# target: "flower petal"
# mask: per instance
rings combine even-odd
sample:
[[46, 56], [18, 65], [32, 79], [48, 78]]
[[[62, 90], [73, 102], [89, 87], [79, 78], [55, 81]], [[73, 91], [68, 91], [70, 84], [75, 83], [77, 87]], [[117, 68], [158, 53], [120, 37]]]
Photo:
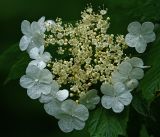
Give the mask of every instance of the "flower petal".
[[73, 116], [81, 120], [82, 121], [86, 121], [87, 120], [89, 116], [89, 112], [87, 108], [83, 105], [82, 104], [78, 104], [76, 108], [74, 110], [72, 116]]
[[94, 109], [99, 102], [100, 100], [100, 98], [97, 94], [97, 90], [93, 89], [88, 91], [87, 91], [85, 95], [84, 93], [84, 95], [80, 97], [79, 102], [85, 106], [89, 109], [91, 110]]
[[26, 70], [26, 75], [34, 79], [39, 79], [39, 78], [41, 71], [37, 66], [32, 65], [28, 65], [27, 69]]
[[34, 86], [28, 89], [27, 91], [27, 95], [32, 99], [38, 99], [41, 95], [42, 92], [40, 91], [38, 86], [36, 85], [34, 85]]
[[29, 53], [29, 55], [31, 59], [36, 59], [34, 60], [39, 59], [40, 59], [39, 49], [36, 47], [35, 47], [31, 49]]
[[19, 46], [21, 51], [25, 51], [28, 47], [31, 40], [31, 39], [26, 36], [23, 36], [20, 41]]
[[43, 45], [38, 48], [39, 50], [39, 54], [42, 55], [43, 54], [45, 49], [44, 45]]
[[50, 84], [52, 82], [53, 78], [53, 76], [51, 72], [47, 69], [43, 69], [41, 72], [39, 79], [41, 83], [43, 83]]
[[136, 47], [137, 43], [137, 42], [139, 35], [133, 35], [129, 33], [129, 35], [128, 33], [125, 37], [125, 41], [129, 47]]
[[135, 44], [135, 48], [138, 53], [142, 53], [146, 50], [147, 44], [143, 37], [139, 37]]
[[100, 98], [97, 94], [97, 90], [93, 89], [89, 91], [88, 90], [88, 95], [91, 95], [87, 97], [91, 98], [90, 99], [89, 102], [96, 105], [97, 104], [99, 103], [100, 99]]
[[101, 88], [100, 88], [102, 93], [109, 96], [113, 96], [114, 94], [114, 90], [112, 86], [108, 83], [106, 82], [107, 83], [102, 83]]
[[44, 53], [41, 57], [44, 62], [47, 62], [51, 60], [51, 54], [47, 52], [44, 52]]
[[72, 119], [70, 118], [63, 118], [65, 119], [60, 119], [58, 122], [58, 124], [59, 126], [62, 131], [67, 133], [73, 131], [74, 128], [73, 127]]
[[35, 81], [29, 77], [25, 75], [21, 77], [20, 80], [20, 85], [24, 88], [31, 88], [35, 83]]
[[130, 76], [130, 79], [138, 79], [139, 80], [143, 78], [144, 77], [144, 73], [143, 69], [139, 68], [134, 68], [130, 74], [129, 78]]
[[126, 84], [127, 88], [131, 90], [135, 89], [138, 85], [139, 83], [137, 79], [132, 79], [126, 82]]
[[141, 28], [141, 24], [138, 22], [137, 21], [130, 23], [128, 26], [128, 32], [132, 34], [140, 34]]
[[101, 99], [101, 103], [104, 108], [109, 109], [111, 108], [114, 101], [115, 97], [108, 96], [104, 95]]
[[42, 103], [49, 103], [51, 100], [52, 102], [53, 96], [49, 94], [50, 95], [47, 95], [41, 94], [41, 98], [40, 96], [39, 101]]
[[126, 62], [122, 62], [118, 67], [119, 72], [124, 75], [128, 76], [132, 69], [132, 67], [130, 63]]
[[33, 86], [27, 90], [28, 96], [29, 96], [33, 99], [36, 99], [40, 97], [43, 92], [44, 95], [48, 95], [51, 91], [51, 86], [50, 85], [42, 84], [37, 84]]
[[130, 104], [132, 100], [132, 96], [130, 92], [125, 92], [127, 93], [121, 94], [122, 95], [118, 96], [118, 100], [124, 105], [129, 105]]
[[21, 26], [21, 30], [23, 34], [27, 36], [31, 36], [31, 29], [30, 22], [26, 20], [24, 20], [23, 22], [22, 20]]
[[59, 101], [63, 101], [68, 98], [69, 94], [69, 91], [65, 89], [61, 90], [60, 90], [56, 93], [56, 97]]
[[99, 103], [100, 99], [100, 97], [98, 95], [96, 96], [95, 97], [90, 99], [90, 103], [97, 105]]
[[51, 85], [51, 90], [50, 94], [46, 95], [42, 94], [39, 100], [41, 103], [50, 103], [48, 102], [52, 101], [52, 99], [56, 97], [56, 93], [57, 93], [59, 89], [59, 85], [58, 84], [54, 79]]
[[143, 37], [147, 44], [148, 43], [153, 42], [156, 38], [156, 36], [154, 32], [151, 33], [142, 35], [144, 36]]
[[33, 47], [40, 47], [44, 45], [44, 39], [42, 34], [37, 33], [33, 35], [35, 36], [32, 38], [33, 42], [32, 45], [33, 43]]
[[43, 69], [46, 67], [46, 63], [40, 60], [34, 60], [29, 63], [30, 66], [33, 65], [42, 70]]
[[45, 17], [44, 16], [42, 17], [38, 20], [38, 24], [40, 25], [40, 28], [42, 32], [45, 32], [46, 28], [45, 30], [45, 23], [44, 25]]
[[154, 24], [151, 22], [144, 22], [142, 25], [141, 32], [142, 30], [142, 34], [145, 34], [152, 33], [154, 29]]
[[122, 82], [126, 82], [124, 81], [128, 80], [128, 75], [124, 75], [119, 73], [119, 72], [116, 71], [112, 73], [112, 81], [113, 83]]
[[118, 99], [115, 99], [112, 105], [112, 109], [115, 113], [119, 113], [123, 111], [124, 107], [124, 106], [120, 101], [119, 103]]
[[51, 91], [51, 84], [43, 84], [41, 83], [37, 85], [38, 90], [45, 95], [48, 95]]
[[114, 90], [116, 94], [117, 95], [118, 95], [126, 91], [126, 89], [125, 85], [121, 82], [118, 82], [113, 85], [114, 86]]
[[53, 80], [51, 85], [52, 87], [51, 91], [52, 89], [51, 94], [56, 95], [56, 94], [59, 90], [60, 86], [58, 84], [55, 80]]
[[29, 53], [31, 49], [35, 47], [39, 48], [43, 46], [44, 46], [44, 39], [42, 35], [38, 33], [37, 33], [33, 35], [29, 44], [28, 48], [27, 49], [28, 53]]
[[80, 120], [76, 118], [73, 118], [72, 124], [73, 122], [73, 128], [77, 130], [82, 130], [85, 126], [85, 122]]
[[36, 33], [40, 33], [41, 29], [39, 24], [37, 23], [39, 22], [35, 22], [35, 21], [31, 23], [31, 27], [32, 35], [34, 35]]
[[62, 111], [63, 111], [67, 114], [69, 115], [73, 115], [73, 112], [77, 107], [78, 106], [76, 102], [70, 99], [67, 100], [66, 100], [62, 103], [61, 107]]
[[43, 15], [38, 21], [39, 24], [43, 23], [41, 24], [43, 24], [45, 20], [45, 17]]
[[131, 57], [133, 58], [129, 59], [129, 61], [133, 67], [139, 67], [139, 68], [143, 67], [144, 64], [142, 59], [137, 57]]
[[48, 102], [50, 103], [44, 104], [44, 108], [47, 114], [48, 113], [50, 115], [51, 115], [57, 118], [58, 119], [63, 118], [65, 115], [61, 109], [61, 102], [53, 98], [52, 101]]

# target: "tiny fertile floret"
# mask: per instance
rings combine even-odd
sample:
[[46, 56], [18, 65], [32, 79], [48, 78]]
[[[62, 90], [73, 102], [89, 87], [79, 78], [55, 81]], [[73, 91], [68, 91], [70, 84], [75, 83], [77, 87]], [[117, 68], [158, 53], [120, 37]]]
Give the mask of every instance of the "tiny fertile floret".
[[62, 24], [62, 20], [58, 18], [55, 23], [53, 27], [48, 26], [46, 31], [50, 34], [45, 36], [46, 47], [51, 46], [57, 46], [57, 44], [60, 46], [56, 52], [61, 56], [67, 53], [63, 52], [67, 49], [71, 57], [67, 59], [57, 60], [53, 60], [49, 65], [52, 72], [56, 77], [57, 82], [61, 85], [70, 85], [70, 91], [72, 92], [71, 97], [75, 96], [80, 99], [81, 94], [84, 94], [92, 88], [90, 87], [100, 82], [111, 82], [111, 74], [125, 57], [123, 50], [127, 47], [123, 36], [121, 35], [114, 36], [113, 34], [106, 34], [110, 24], [109, 22], [109, 18], [104, 16], [107, 11], [105, 10], [101, 10], [99, 15], [93, 12], [92, 8], [88, 9], [83, 11], [81, 14], [82, 19], [75, 24], [75, 27], [71, 24]]

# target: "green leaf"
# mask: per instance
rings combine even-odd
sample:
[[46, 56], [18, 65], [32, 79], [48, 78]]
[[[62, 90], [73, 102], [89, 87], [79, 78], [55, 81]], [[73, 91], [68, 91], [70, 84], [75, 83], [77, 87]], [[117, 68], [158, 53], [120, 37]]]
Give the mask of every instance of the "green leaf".
[[160, 27], [157, 33], [157, 37], [156, 35], [157, 38], [153, 45], [152, 44], [150, 48], [144, 55], [145, 63], [146, 65], [150, 65], [152, 67], [145, 73], [144, 77], [141, 82], [142, 94], [142, 95], [144, 98], [145, 99], [150, 103], [154, 100], [156, 91], [160, 89], [160, 65], [159, 61], [160, 57]]
[[138, 0], [137, 2], [136, 0], [134, 5], [137, 5], [129, 11], [130, 16], [132, 16], [132, 18], [136, 18], [141, 21], [143, 22], [146, 21], [151, 21], [158, 22], [160, 19], [160, 14], [159, 10], [160, 8], [160, 4], [159, 0]]
[[7, 78], [5, 82], [6, 83], [10, 81], [11, 80], [19, 79], [25, 72], [26, 69], [30, 59], [29, 60], [29, 56], [26, 54], [22, 54], [21, 58], [18, 60], [17, 61], [11, 68]]
[[128, 118], [128, 110], [126, 110], [123, 112], [119, 114], [115, 114], [115, 113], [109, 111], [102, 108], [99, 108], [95, 110], [90, 114], [90, 117], [87, 124], [88, 132], [89, 132], [91, 137], [118, 137], [118, 135], [126, 135], [126, 131]]
[[150, 137], [145, 126], [143, 124], [140, 132], [140, 137]]
[[135, 110], [139, 113], [144, 116], [149, 116], [149, 106], [147, 102], [145, 102], [147, 101], [143, 99], [141, 95], [137, 94], [135, 95], [134, 96], [134, 97], [132, 101], [132, 105]]
[[19, 48], [18, 44], [15, 44], [11, 46], [6, 49], [0, 56], [0, 71], [1, 71], [6, 74], [7, 74], [14, 63], [18, 60], [22, 53], [19, 49]]
[[4, 84], [5, 82], [5, 84], [11, 80], [17, 79], [21, 77], [23, 75], [28, 64], [30, 59], [29, 58], [28, 54], [26, 53], [22, 53], [24, 52], [20, 51], [18, 44], [15, 44], [11, 46], [6, 49], [0, 56], [0, 71], [3, 72], [3, 73], [8, 75], [8, 76], [5, 81]]

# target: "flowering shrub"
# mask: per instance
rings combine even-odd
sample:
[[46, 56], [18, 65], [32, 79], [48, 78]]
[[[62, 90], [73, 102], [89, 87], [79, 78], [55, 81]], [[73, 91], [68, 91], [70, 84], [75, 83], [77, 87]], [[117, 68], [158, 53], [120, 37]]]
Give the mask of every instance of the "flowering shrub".
[[20, 80], [20, 85], [27, 89], [28, 96], [32, 99], [39, 99], [40, 102], [44, 104], [45, 111], [59, 120], [58, 124], [61, 130], [65, 132], [70, 132], [74, 130], [80, 130], [85, 127], [85, 123], [89, 117], [89, 110], [94, 110], [98, 105], [104, 107], [104, 109], [111, 109], [116, 113], [120, 113], [132, 102], [134, 91], [139, 85], [140, 80], [145, 76], [144, 69], [151, 66], [144, 66], [144, 63], [142, 59], [134, 56], [126, 51], [131, 47], [135, 47], [135, 49], [138, 53], [142, 53], [146, 50], [147, 44], [154, 41], [156, 37], [154, 31], [154, 24], [150, 22], [146, 22], [141, 25], [139, 22], [133, 22], [128, 25], [128, 33], [126, 36], [109, 34], [108, 30], [110, 26], [110, 19], [107, 15], [107, 10], [100, 10], [97, 14], [90, 6], [81, 13], [81, 19], [74, 24], [68, 23], [64, 23], [59, 17], [55, 21], [51, 20], [45, 20], [44, 16], [36, 22], [31, 23], [25, 20], [22, 22], [21, 29], [24, 36], [21, 38], [19, 46], [22, 51], [26, 50], [32, 60], [28, 65], [26, 71], [26, 75], [22, 76]]

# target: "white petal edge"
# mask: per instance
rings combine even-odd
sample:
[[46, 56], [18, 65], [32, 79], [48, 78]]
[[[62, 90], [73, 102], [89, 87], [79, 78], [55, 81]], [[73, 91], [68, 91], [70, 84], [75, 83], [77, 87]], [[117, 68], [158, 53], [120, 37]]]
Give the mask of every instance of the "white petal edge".
[[74, 128], [73, 127], [72, 119], [71, 118], [69, 119], [61, 119], [58, 121], [58, 125], [63, 132], [67, 133], [73, 131]]
[[59, 101], [63, 101], [68, 98], [69, 94], [69, 91], [65, 89], [61, 90], [60, 90], [56, 93], [56, 97]]
[[152, 33], [154, 29], [154, 24], [151, 22], [144, 22], [142, 25], [141, 32], [142, 30], [142, 34], [145, 34]]
[[29, 21], [25, 20], [23, 22], [22, 20], [21, 26], [21, 30], [24, 35], [31, 36], [31, 26]]
[[28, 47], [31, 40], [31, 39], [26, 36], [23, 36], [20, 41], [19, 46], [21, 51], [25, 51]]
[[112, 107], [115, 97], [112, 97], [104, 95], [101, 99], [101, 103], [104, 108], [109, 109]]
[[128, 25], [128, 29], [127, 27], [129, 33], [134, 34], [140, 34], [141, 28], [141, 24], [139, 22], [135, 21], [133, 22], [132, 22]]
[[112, 109], [115, 113], [119, 113], [123, 111], [124, 107], [124, 106], [120, 101], [119, 103], [118, 99], [115, 99], [112, 105]]
[[20, 83], [21, 87], [26, 88], [30, 88], [35, 84], [34, 80], [25, 75], [20, 78]]

